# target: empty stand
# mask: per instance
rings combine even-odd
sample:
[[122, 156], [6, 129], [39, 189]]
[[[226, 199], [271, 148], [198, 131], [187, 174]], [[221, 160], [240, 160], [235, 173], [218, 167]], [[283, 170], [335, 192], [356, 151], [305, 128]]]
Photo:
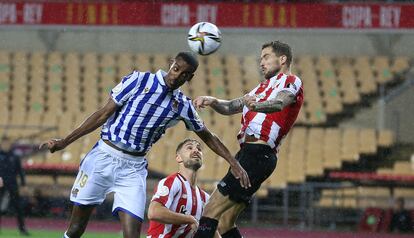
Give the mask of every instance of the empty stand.
[[[109, 97], [109, 92], [122, 78], [133, 70], [153, 71], [160, 69], [167, 70], [170, 56], [165, 54], [149, 54], [77, 52], [16, 52], [0, 51], [0, 114], [0, 125], [30, 125], [42, 127], [57, 127], [57, 131], [53, 131], [42, 134], [41, 139], [57, 136], [62, 137], [79, 125], [88, 115], [104, 104]], [[328, 116], [344, 112], [347, 105], [360, 103], [364, 96], [376, 93], [378, 85], [391, 83], [394, 79], [394, 75], [400, 75], [410, 67], [410, 59], [405, 57], [390, 58], [381, 56], [375, 57], [362, 56], [353, 58], [303, 55], [296, 57], [293, 70], [302, 80], [305, 91], [305, 103], [299, 115], [297, 124], [325, 126]], [[279, 148], [277, 169], [273, 175], [266, 181], [266, 185], [273, 188], [284, 188], [290, 183], [302, 183], [309, 177], [322, 176], [326, 170], [339, 169], [344, 161], [356, 163], [362, 155], [375, 155], [379, 148], [388, 148], [395, 143], [394, 135], [390, 130], [379, 131], [368, 129], [308, 127], [297, 126], [290, 133]], [[259, 71], [258, 58], [254, 56], [246, 56], [213, 54], [207, 57], [199, 57], [200, 65], [192, 81], [182, 87], [184, 92], [192, 97], [203, 95], [213, 95], [220, 98], [231, 99], [239, 97], [255, 88], [263, 77]], [[181, 125], [170, 130], [154, 147], [148, 156], [150, 169], [165, 174], [176, 171], [177, 165], [174, 158], [176, 143], [189, 136], [195, 137]], [[236, 135], [240, 127], [240, 116], [222, 116], [209, 109], [199, 112], [207, 126], [223, 140], [233, 154], [239, 150]], [[100, 137], [98, 131], [70, 145], [65, 151], [34, 158], [35, 162], [57, 164], [77, 164]], [[211, 188], [228, 170], [227, 162], [213, 153], [210, 149], [205, 148], [205, 163], [200, 175], [202, 179], [210, 181], [205, 185]], [[397, 162], [393, 168], [387, 170], [393, 173], [413, 174], [407, 163]], [[7, 130], [7, 133], [16, 138], [33, 134], [36, 130]], [[342, 205], [348, 207], [356, 207], [361, 205], [356, 200], [343, 200]], [[341, 192], [349, 197], [361, 191], [349, 189]], [[57, 183], [68, 185], [70, 179], [66, 182], [58, 178]], [[0, 133], [4, 132], [5, 128], [0, 128]], [[264, 189], [260, 194], [266, 194]]]

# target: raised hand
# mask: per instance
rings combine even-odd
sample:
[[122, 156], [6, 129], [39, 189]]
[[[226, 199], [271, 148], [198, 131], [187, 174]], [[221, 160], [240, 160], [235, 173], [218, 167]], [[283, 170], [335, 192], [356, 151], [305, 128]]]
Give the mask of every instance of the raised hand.
[[190, 224], [189, 222], [189, 224], [191, 228], [191, 233], [195, 233], [197, 231], [199, 224], [196, 218], [190, 215], [188, 216], [191, 216], [192, 219], [190, 220], [192, 220]]
[[250, 181], [247, 173], [243, 168], [238, 161], [235, 163], [230, 165], [231, 170], [230, 170], [233, 175], [234, 175], [236, 179], [239, 179], [241, 186], [246, 189], [250, 187], [251, 187]]
[[54, 153], [56, 151], [58, 151], [64, 149], [67, 145], [67, 143], [62, 139], [51, 139], [47, 141], [40, 144], [39, 149], [47, 148], [51, 153]]
[[243, 98], [243, 103], [249, 110], [253, 111], [255, 110], [256, 98], [255, 96], [247, 95], [246, 94]]
[[193, 100], [193, 104], [197, 111], [198, 110], [201, 108], [205, 108], [206, 106], [210, 106], [214, 103], [218, 101], [217, 100], [215, 97], [207, 96], [200, 96]]

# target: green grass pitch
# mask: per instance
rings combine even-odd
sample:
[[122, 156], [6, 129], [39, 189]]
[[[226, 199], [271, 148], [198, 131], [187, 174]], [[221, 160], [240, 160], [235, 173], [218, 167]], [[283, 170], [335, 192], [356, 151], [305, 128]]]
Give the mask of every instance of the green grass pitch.
[[[30, 236], [29, 235], [28, 238], [46, 238], [44, 237], [53, 238], [60, 238], [64, 235], [62, 231], [57, 231], [35, 230], [29, 230]], [[122, 235], [119, 233], [104, 233], [90, 232], [86, 231], [82, 238], [122, 238]], [[20, 238], [27, 237], [27, 236], [21, 236], [17, 230], [18, 229], [4, 229], [2, 228], [0, 232], [0, 237], [3, 238]], [[141, 238], [145, 238], [146, 236], [141, 234]]]

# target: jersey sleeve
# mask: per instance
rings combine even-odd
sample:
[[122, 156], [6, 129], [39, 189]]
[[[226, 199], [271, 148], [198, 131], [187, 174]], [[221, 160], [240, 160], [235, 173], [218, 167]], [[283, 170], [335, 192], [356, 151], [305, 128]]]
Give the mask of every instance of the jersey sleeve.
[[123, 77], [122, 81], [111, 90], [111, 97], [115, 103], [119, 106], [122, 106], [131, 96], [135, 90], [136, 87], [139, 83], [139, 72], [135, 71], [130, 74], [124, 77]]
[[203, 130], [205, 126], [204, 123], [198, 114], [196, 110], [192, 104], [192, 100], [184, 100], [184, 103], [183, 108], [180, 113], [180, 115], [184, 122], [186, 126], [187, 130], [195, 131], [197, 132]]
[[289, 76], [288, 76], [285, 82], [284, 87], [279, 90], [282, 91], [286, 91], [290, 92], [296, 96], [297, 95], [299, 91], [302, 86], [302, 82], [301, 81], [297, 76], [291, 75]]
[[151, 201], [155, 201], [160, 203], [166, 207], [169, 208], [173, 202], [174, 198], [180, 191], [179, 181], [176, 180], [175, 177], [168, 177], [166, 178], [165, 178], [160, 181], [155, 189], [155, 192], [153, 196]]

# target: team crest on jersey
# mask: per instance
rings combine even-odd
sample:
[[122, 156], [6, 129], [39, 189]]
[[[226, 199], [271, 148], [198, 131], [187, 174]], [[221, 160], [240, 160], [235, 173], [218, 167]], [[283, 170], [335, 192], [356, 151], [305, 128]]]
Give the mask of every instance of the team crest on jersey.
[[162, 197], [163, 196], [165, 196], [169, 194], [169, 188], [166, 186], [162, 186], [157, 193], [158, 195]]
[[144, 89], [144, 93], [148, 93], [150, 89], [147, 87]]
[[76, 198], [79, 192], [79, 189], [75, 188], [71, 191], [72, 196], [75, 198]]
[[172, 104], [172, 108], [174, 111], [178, 111], [178, 108], [179, 104], [178, 100], [174, 99], [173, 100]]

